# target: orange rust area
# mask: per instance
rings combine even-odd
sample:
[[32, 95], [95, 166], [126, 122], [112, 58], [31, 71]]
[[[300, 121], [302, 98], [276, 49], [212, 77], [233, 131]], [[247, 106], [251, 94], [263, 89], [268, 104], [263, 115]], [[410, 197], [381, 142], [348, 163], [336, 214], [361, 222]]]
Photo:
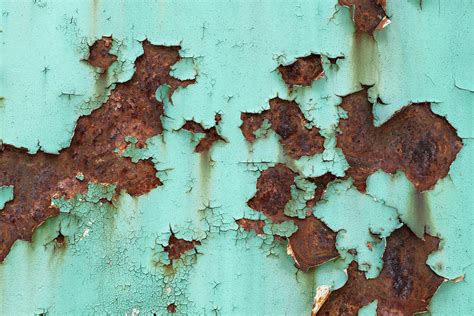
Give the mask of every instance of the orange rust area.
[[237, 225], [241, 227], [246, 231], [255, 231], [257, 235], [265, 233], [263, 231], [263, 227], [265, 226], [265, 222], [262, 220], [254, 220], [242, 218], [243, 219], [240, 219], [236, 220]]
[[168, 244], [168, 245], [164, 247], [164, 251], [168, 253], [168, 256], [170, 260], [176, 260], [180, 258], [182, 254], [186, 252], [187, 251], [194, 249], [196, 245], [202, 244], [198, 241], [187, 241], [183, 239], [178, 238], [172, 233], [169, 239]]
[[117, 56], [109, 53], [112, 47], [113, 41], [112, 37], [107, 37], [105, 36], [98, 40], [90, 47], [89, 54], [87, 61], [90, 65], [104, 69], [108, 69], [112, 63], [117, 60]]
[[350, 7], [351, 15], [357, 31], [362, 32], [373, 33], [386, 16], [385, 8], [386, 6], [385, 0], [339, 0], [338, 5]]
[[217, 141], [226, 141], [219, 134], [216, 127], [222, 119], [220, 114], [216, 114], [215, 117], [216, 126], [211, 127], [206, 129], [200, 124], [193, 121], [186, 121], [184, 125], [181, 128], [190, 132], [194, 134], [201, 133], [205, 134], [204, 138], [202, 138], [195, 148], [195, 152], [201, 153], [209, 151], [213, 144]]
[[[137, 137], [140, 146], [150, 137], [162, 133], [161, 117], [163, 113], [163, 104], [155, 99], [155, 90], [162, 84], [169, 84], [171, 93], [179, 86], [184, 87], [194, 81], [180, 81], [170, 76], [169, 72], [172, 65], [179, 60], [179, 47], [155, 46], [144, 40], [144, 54], [136, 59], [135, 66], [136, 72], [128, 82], [117, 84], [107, 101], [89, 116], [79, 118], [70, 146], [55, 155], [40, 152], [33, 155], [9, 145], [2, 146], [0, 153], [0, 185], [14, 185], [14, 200], [6, 204], [0, 215], [0, 263], [5, 258], [14, 242], [19, 239], [31, 240], [33, 230], [49, 217], [57, 215], [59, 210], [51, 205], [51, 198], [63, 196], [70, 198], [76, 194], [87, 191], [87, 182], [115, 184], [118, 191], [124, 190], [130, 194], [136, 196], [148, 192], [162, 183], [156, 176], [156, 171], [152, 162], [147, 160], [134, 163], [114, 152], [115, 148], [125, 148], [127, 144], [124, 139], [126, 135]], [[91, 46], [92, 51], [106, 45], [102, 39], [101, 44]], [[84, 175], [84, 182], [75, 178], [77, 174]]]
[[246, 140], [252, 142], [256, 140], [255, 132], [261, 127], [264, 120], [268, 120], [271, 124], [271, 129], [277, 133], [280, 137], [280, 143], [283, 147], [285, 153], [294, 159], [298, 159], [304, 156], [312, 156], [318, 153], [322, 153], [324, 149], [324, 138], [319, 134], [319, 130], [316, 126], [309, 129], [304, 126], [309, 123], [304, 116], [296, 102], [283, 100], [278, 98], [270, 99], [270, 109], [257, 114], [249, 113], [241, 113], [241, 119], [243, 122], [240, 128]]
[[387, 246], [384, 256], [384, 266], [378, 278], [366, 280], [364, 272], [358, 270], [355, 262], [351, 263], [348, 269], [348, 280], [346, 285], [330, 294], [329, 298], [316, 315], [356, 315], [359, 309], [377, 299], [377, 315], [413, 315], [414, 313], [426, 311], [429, 301], [444, 280], [443, 278], [435, 274], [425, 263], [429, 254], [438, 249], [439, 239], [426, 235], [424, 241], [416, 237], [407, 227], [403, 226], [392, 234], [388, 239]]
[[[293, 220], [298, 229], [288, 240], [295, 262], [299, 269], [306, 271], [310, 268], [323, 263], [338, 256], [338, 253], [335, 247], [336, 234], [332, 231], [323, 223], [312, 215], [304, 219], [298, 219], [286, 216], [284, 212], [285, 205], [291, 200], [291, 186], [294, 182], [295, 173], [283, 164], [279, 164], [264, 171], [257, 181], [257, 191], [254, 197], [248, 201], [248, 206], [255, 210], [263, 213], [274, 223], [280, 223], [284, 221]], [[254, 228], [247, 222], [236, 222], [246, 229]], [[328, 182], [321, 180], [314, 180], [321, 183], [321, 189], [323, 192]]]
[[177, 309], [177, 308], [176, 304], [172, 303], [168, 305], [167, 306], [167, 311], [170, 313], [176, 313]]
[[314, 80], [318, 80], [324, 76], [323, 66], [322, 65], [321, 56], [316, 54], [311, 54], [311, 55], [304, 57], [299, 58], [293, 63], [289, 65], [285, 66], [282, 65], [278, 67], [278, 71], [280, 72], [285, 83], [289, 86], [297, 85], [306, 86], [310, 86]]
[[457, 135], [455, 129], [448, 123], [446, 119], [433, 113], [428, 103], [412, 104], [399, 111], [389, 120], [377, 128], [373, 124], [372, 104], [367, 100], [367, 88], [359, 92], [344, 97], [341, 106], [348, 114], [348, 119], [341, 119], [339, 125], [340, 133], [337, 137], [337, 146], [341, 148], [350, 166], [346, 174], [354, 179], [354, 185], [361, 191], [365, 191], [367, 177], [379, 169], [391, 174], [401, 169], [419, 192], [432, 188], [440, 178], [444, 177], [448, 174], [450, 166], [455, 159], [462, 146], [462, 141]]

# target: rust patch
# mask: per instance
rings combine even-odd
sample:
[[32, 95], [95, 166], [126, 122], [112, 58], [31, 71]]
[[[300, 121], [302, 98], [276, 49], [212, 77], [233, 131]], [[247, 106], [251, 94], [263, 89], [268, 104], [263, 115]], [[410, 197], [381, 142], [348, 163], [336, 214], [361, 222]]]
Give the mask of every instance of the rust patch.
[[435, 114], [431, 110], [429, 103], [412, 104], [399, 111], [389, 120], [379, 127], [373, 125], [372, 105], [367, 98], [367, 88], [359, 92], [344, 97], [341, 106], [348, 114], [348, 119], [340, 119], [339, 128], [341, 133], [337, 137], [337, 144], [342, 150], [350, 166], [346, 174], [354, 179], [354, 185], [361, 191], [365, 191], [367, 177], [379, 169], [388, 173], [392, 173], [401, 169], [419, 192], [432, 188], [439, 179], [447, 176], [451, 164], [455, 159], [462, 146], [462, 141], [457, 135], [455, 129], [448, 123], [446, 119]]
[[319, 177], [307, 178], [316, 185], [316, 189], [314, 194], [314, 198], [308, 201], [306, 207], [310, 208], [314, 207], [318, 201], [320, 201], [329, 183], [335, 180], [337, 176], [335, 176], [329, 172]]
[[296, 102], [283, 100], [278, 98], [270, 99], [270, 109], [258, 114], [246, 113], [241, 114], [242, 125], [240, 127], [244, 136], [247, 141], [252, 142], [256, 140], [255, 132], [261, 127], [264, 120], [268, 120], [271, 124], [271, 129], [277, 133], [280, 137], [280, 143], [283, 147], [285, 153], [294, 159], [298, 159], [304, 156], [312, 156], [323, 151], [324, 138], [319, 134], [319, 130], [316, 126], [309, 129], [304, 126], [309, 123], [304, 116]]
[[109, 53], [112, 47], [113, 41], [112, 37], [107, 37], [105, 36], [98, 40], [89, 48], [89, 56], [86, 61], [92, 66], [101, 68], [105, 70], [109, 68], [111, 64], [117, 60], [117, 56]]
[[[288, 239], [289, 248], [292, 255], [298, 268], [306, 272], [310, 267], [314, 267], [338, 256], [338, 253], [335, 247], [336, 234], [332, 231], [322, 222], [311, 215], [304, 219], [298, 219], [284, 215], [284, 208], [286, 204], [291, 198], [291, 186], [294, 182], [295, 173], [283, 164], [277, 164], [276, 166], [264, 170], [257, 181], [257, 191], [254, 197], [248, 201], [248, 205], [253, 209], [263, 213], [274, 223], [280, 223], [285, 221], [292, 220], [298, 226], [298, 230], [291, 236]], [[244, 229], [252, 227], [246, 222], [237, 222], [239, 225], [244, 224]]]
[[193, 121], [186, 121], [185, 123], [181, 128], [195, 134], [198, 133], [202, 133], [206, 135], [202, 138], [195, 148], [195, 152], [201, 153], [204, 152], [208, 152], [213, 144], [217, 141], [225, 141], [225, 139], [220, 136], [217, 130], [217, 126], [222, 119], [220, 114], [216, 114], [215, 119], [216, 125], [210, 128], [205, 128], [200, 124]]
[[444, 279], [433, 272], [425, 263], [429, 254], [438, 249], [439, 239], [426, 235], [424, 241], [416, 237], [407, 227], [403, 226], [392, 234], [388, 239], [387, 248], [384, 255], [384, 266], [378, 278], [367, 280], [363, 272], [358, 270], [355, 262], [351, 263], [348, 269], [348, 280], [345, 286], [333, 292], [317, 314], [320, 315], [357, 315], [357, 311], [374, 300], [378, 300], [377, 315], [413, 315], [414, 313], [426, 311], [429, 301]]
[[312, 54], [305, 57], [298, 58], [294, 63], [286, 66], [280, 65], [277, 70], [280, 72], [285, 83], [290, 87], [294, 86], [292, 85], [310, 86], [314, 80], [318, 80], [324, 76], [324, 73], [322, 65], [321, 56], [317, 54]]
[[[30, 240], [34, 229], [50, 217], [58, 214], [58, 209], [50, 205], [51, 198], [63, 196], [70, 198], [76, 194], [87, 190], [87, 182], [115, 184], [118, 191], [124, 190], [135, 196], [143, 194], [160, 185], [153, 163], [149, 160], [132, 163], [130, 159], [121, 157], [114, 149], [123, 150], [128, 144], [125, 140], [126, 135], [138, 138], [138, 146], [142, 145], [149, 137], [159, 134], [163, 131], [160, 119], [163, 113], [163, 104], [156, 100], [155, 91], [159, 85], [168, 84], [173, 92], [179, 85], [184, 87], [194, 81], [179, 81], [169, 75], [170, 67], [179, 60], [179, 47], [155, 46], [147, 41], [143, 42], [144, 54], [135, 61], [136, 72], [128, 82], [118, 83], [107, 101], [90, 115], [78, 119], [74, 135], [69, 148], [62, 150], [58, 156], [40, 152], [33, 155], [9, 145], [3, 146], [0, 151], [0, 185], [14, 185], [14, 200], [7, 204], [0, 214], [0, 263], [5, 258], [16, 239]], [[78, 174], [84, 175], [84, 182], [75, 178]]]
[[177, 308], [176, 304], [172, 303], [168, 305], [167, 306], [167, 311], [170, 313], [176, 313], [177, 309]]
[[357, 31], [362, 32], [373, 33], [381, 23], [386, 18], [386, 14], [385, 9], [386, 5], [385, 0], [339, 0], [338, 3], [342, 6], [346, 6], [350, 8], [352, 18]]
[[263, 234], [263, 227], [265, 226], [265, 222], [262, 220], [254, 220], [242, 218], [243, 219], [240, 219], [236, 220], [237, 225], [241, 227], [246, 231], [255, 231], [257, 235], [262, 234]]
[[168, 244], [169, 245], [164, 247], [164, 251], [168, 253], [168, 256], [170, 260], [176, 260], [180, 258], [182, 254], [186, 252], [187, 251], [194, 249], [196, 245], [202, 244], [198, 241], [185, 241], [187, 240], [177, 238], [174, 233], [172, 233], [169, 239]]

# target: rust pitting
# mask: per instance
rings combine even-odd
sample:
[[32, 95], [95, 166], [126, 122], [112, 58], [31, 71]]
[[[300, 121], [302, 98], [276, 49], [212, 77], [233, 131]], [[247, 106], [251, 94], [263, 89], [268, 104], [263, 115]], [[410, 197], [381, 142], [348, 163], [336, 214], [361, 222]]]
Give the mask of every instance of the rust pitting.
[[201, 139], [195, 148], [195, 152], [201, 153], [204, 152], [208, 152], [214, 143], [218, 141], [225, 141], [225, 139], [219, 135], [219, 133], [217, 129], [217, 125], [221, 122], [222, 118], [220, 114], [215, 114], [215, 125], [209, 128], [205, 128], [200, 124], [193, 121], [186, 121], [184, 125], [180, 128], [190, 132], [194, 134], [201, 133], [205, 134], [204, 138]]
[[372, 33], [379, 28], [383, 28], [386, 24], [388, 20], [385, 10], [386, 4], [386, 0], [339, 0], [338, 3], [342, 6], [346, 6], [350, 8], [352, 18], [357, 31], [362, 32]]
[[403, 226], [392, 234], [388, 239], [384, 257], [384, 266], [378, 278], [369, 280], [365, 278], [364, 272], [358, 270], [355, 262], [351, 263], [347, 271], [348, 279], [346, 285], [332, 293], [319, 311], [317, 315], [356, 315], [359, 309], [375, 300], [378, 300], [377, 309], [377, 315], [412, 315], [416, 313], [426, 311], [430, 300], [438, 288], [445, 279], [437, 275], [425, 264], [429, 254], [438, 249], [440, 239], [426, 235], [424, 241], [416, 237], [407, 227]]
[[[134, 163], [116, 153], [115, 149], [123, 149], [128, 145], [125, 139], [126, 135], [138, 138], [138, 147], [147, 139], [162, 132], [161, 116], [163, 115], [163, 104], [155, 99], [155, 90], [162, 84], [168, 84], [172, 92], [178, 87], [184, 87], [195, 81], [179, 81], [169, 74], [172, 65], [179, 60], [179, 46], [168, 47], [151, 45], [148, 41], [143, 41], [144, 54], [135, 61], [136, 72], [128, 82], [118, 83], [107, 101], [90, 115], [78, 119], [74, 135], [68, 148], [61, 150], [59, 156], [40, 152], [34, 155], [10, 145], [3, 145], [0, 151], [0, 186], [13, 185], [15, 189], [13, 201], [7, 204], [0, 214], [0, 263], [5, 258], [14, 242], [19, 239], [31, 240], [33, 230], [49, 217], [57, 215], [59, 210], [50, 204], [51, 198], [63, 196], [70, 198], [79, 193], [86, 192], [88, 181], [116, 185], [118, 191], [124, 190], [134, 196], [143, 194], [160, 185], [153, 163], [147, 159]], [[83, 175], [84, 181], [75, 178], [78, 174]], [[93, 47], [102, 47], [106, 45], [102, 39], [102, 44]]]
[[280, 72], [285, 83], [290, 87], [294, 85], [306, 86], [310, 86], [312, 82], [321, 78], [324, 77], [324, 72], [321, 59], [321, 55], [317, 54], [311, 54], [311, 55], [303, 57], [298, 58], [294, 63], [285, 66], [281, 64], [278, 68], [279, 73]]
[[[250, 207], [255, 210], [261, 212], [270, 220], [274, 223], [280, 223], [286, 221], [291, 220], [298, 226], [298, 230], [294, 234], [288, 238], [289, 251], [292, 255], [298, 268], [304, 271], [323, 263], [338, 256], [338, 253], [335, 247], [336, 234], [332, 231], [322, 222], [311, 215], [304, 219], [298, 219], [286, 216], [284, 212], [285, 205], [291, 200], [291, 186], [294, 182], [295, 173], [283, 164], [278, 164], [273, 167], [264, 170], [257, 181], [257, 191], [254, 197], [247, 202]], [[247, 220], [244, 221], [236, 222], [246, 229], [254, 229], [258, 233], [259, 226], [255, 227], [257, 223], [252, 223]], [[322, 189], [323, 192], [325, 186], [321, 185]]]
[[271, 124], [271, 129], [277, 133], [280, 137], [279, 141], [287, 155], [294, 159], [298, 159], [304, 156], [312, 156], [318, 153], [322, 153], [324, 149], [324, 138], [321, 136], [317, 127], [313, 127], [309, 129], [305, 127], [308, 123], [297, 103], [293, 101], [282, 100], [278, 98], [274, 98], [269, 101], [270, 109], [257, 114], [251, 113], [241, 113], [241, 119], [243, 122], [240, 128], [246, 140], [252, 142], [256, 140], [255, 132], [262, 126], [264, 120], [268, 120]]
[[196, 249], [195, 248], [195, 246], [201, 244], [200, 241], [189, 241], [182, 239], [176, 237], [174, 233], [172, 233], [168, 241], [168, 245], [164, 247], [164, 251], [168, 253], [168, 256], [171, 261], [179, 259], [181, 255], [190, 250]]
[[100, 40], [95, 41], [93, 45], [89, 49], [89, 56], [86, 61], [91, 65], [95, 67], [101, 68], [105, 70], [109, 68], [117, 59], [117, 56], [110, 53], [113, 43], [112, 37], [103, 36]]
[[446, 119], [435, 114], [431, 110], [429, 103], [412, 104], [402, 109], [386, 122], [377, 128], [373, 124], [372, 104], [367, 100], [367, 88], [343, 98], [341, 106], [348, 114], [348, 118], [340, 120], [339, 126], [340, 132], [337, 136], [337, 146], [341, 148], [350, 166], [346, 174], [352, 177], [358, 190], [365, 191], [367, 177], [379, 169], [391, 174], [399, 170], [403, 171], [419, 192], [432, 188], [440, 178], [444, 177], [448, 174], [450, 166], [455, 159], [462, 146], [462, 141], [457, 135], [455, 130]]

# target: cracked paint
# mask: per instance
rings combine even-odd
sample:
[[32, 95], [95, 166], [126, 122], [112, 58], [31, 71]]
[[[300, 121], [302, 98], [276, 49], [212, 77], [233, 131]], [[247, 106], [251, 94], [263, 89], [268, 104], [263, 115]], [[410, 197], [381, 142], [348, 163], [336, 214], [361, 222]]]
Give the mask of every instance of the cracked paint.
[[429, 310], [430, 315], [472, 314], [472, 215], [472, 134], [473, 72], [469, 52], [473, 52], [472, 4], [463, 3], [463, 14], [449, 1], [313, 1], [244, 3], [239, 1], [195, 4], [185, 1], [90, 1], [63, 3], [44, 1], [7, 2], [0, 10], [0, 41], [8, 63], [0, 64], [0, 206], [1, 256], [0, 271], [0, 307], [5, 314], [47, 315], [106, 314], [300, 315], [319, 314], [408, 314]]

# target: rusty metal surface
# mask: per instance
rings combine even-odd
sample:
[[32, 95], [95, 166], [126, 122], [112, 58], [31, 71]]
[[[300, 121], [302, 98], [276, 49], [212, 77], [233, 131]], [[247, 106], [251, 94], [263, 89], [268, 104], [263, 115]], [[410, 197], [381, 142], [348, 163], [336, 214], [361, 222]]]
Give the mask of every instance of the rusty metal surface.
[[282, 65], [278, 67], [278, 71], [280, 72], [285, 83], [290, 87], [294, 86], [292, 85], [310, 86], [314, 80], [318, 80], [324, 76], [324, 73], [322, 65], [321, 56], [316, 54], [311, 54], [311, 55], [304, 57], [299, 58], [293, 63], [289, 65], [285, 66]]
[[429, 254], [438, 249], [439, 239], [425, 234], [425, 241], [418, 238], [405, 226], [393, 233], [387, 240], [387, 247], [383, 256], [384, 266], [379, 276], [375, 279], [366, 279], [364, 273], [358, 270], [355, 262], [351, 263], [347, 271], [348, 280], [346, 285], [330, 294], [327, 300], [317, 314], [322, 315], [357, 315], [359, 309], [375, 300], [378, 300], [377, 315], [413, 315], [414, 313], [426, 311], [430, 299], [444, 280], [433, 272], [425, 263]]
[[[288, 238], [289, 247], [296, 264], [301, 270], [306, 271], [310, 268], [323, 263], [338, 256], [335, 246], [335, 240], [336, 234], [329, 229], [319, 220], [314, 217], [310, 213], [305, 219], [297, 219], [287, 216], [283, 212], [286, 204], [290, 201], [291, 197], [290, 189], [294, 181], [295, 173], [283, 164], [277, 164], [275, 167], [269, 168], [262, 172], [257, 182], [257, 191], [254, 197], [247, 202], [251, 208], [264, 214], [274, 223], [281, 223], [292, 219], [299, 229]], [[245, 221], [237, 223], [247, 229], [256, 229], [257, 233], [260, 228], [257, 222], [251, 222]], [[319, 190], [323, 191], [328, 182], [320, 181], [321, 185]], [[314, 199], [319, 199], [321, 195], [317, 195]]]
[[346, 174], [354, 179], [354, 185], [361, 191], [365, 190], [367, 177], [378, 169], [381, 169], [388, 173], [393, 173], [398, 170], [404, 171], [407, 177], [415, 186], [418, 191], [424, 191], [433, 187], [439, 179], [446, 176], [452, 163], [462, 146], [462, 141], [457, 135], [455, 129], [443, 118], [433, 113], [428, 103], [412, 104], [404, 108], [379, 127], [373, 125], [372, 105], [367, 98], [367, 89], [344, 97], [341, 106], [348, 113], [348, 118], [341, 120], [339, 125], [340, 133], [337, 137], [338, 147], [342, 149], [350, 166]]
[[[136, 71], [129, 82], [117, 84], [107, 102], [90, 115], [79, 118], [70, 146], [56, 155], [41, 153], [31, 155], [20, 149], [7, 145], [3, 146], [0, 153], [0, 185], [13, 185], [15, 189], [15, 199], [7, 204], [0, 214], [0, 262], [4, 259], [16, 239], [30, 240], [34, 229], [49, 217], [58, 214], [58, 209], [50, 205], [51, 198], [64, 196], [71, 199], [75, 194], [87, 191], [87, 181], [117, 185], [117, 192], [123, 190], [136, 197], [162, 184], [151, 161], [140, 161], [134, 164], [127, 158], [123, 158], [118, 153], [128, 145], [125, 140], [126, 136], [136, 137], [138, 141], [137, 146], [144, 146], [146, 138], [162, 133], [161, 117], [163, 113], [163, 105], [155, 99], [155, 91], [159, 85], [169, 84], [171, 93], [179, 86], [185, 87], [193, 81], [179, 81], [169, 75], [170, 67], [179, 60], [178, 47], [155, 46], [145, 41], [143, 45], [144, 53], [135, 63]], [[112, 59], [108, 54], [110, 39], [103, 39], [91, 47], [91, 59], [93, 65], [108, 67]]]
[[308, 122], [304, 116], [296, 102], [283, 100], [278, 98], [270, 99], [270, 109], [259, 114], [245, 113], [241, 113], [242, 124], [241, 129], [247, 141], [251, 142], [255, 141], [256, 137], [254, 133], [261, 127], [264, 120], [268, 120], [271, 124], [270, 128], [280, 136], [280, 141], [286, 154], [294, 159], [298, 159], [304, 156], [311, 156], [323, 151], [324, 138], [319, 134], [319, 130], [316, 126], [309, 129], [305, 126]]
[[385, 0], [339, 0], [339, 5], [346, 6], [350, 8], [351, 14], [355, 27], [358, 32], [366, 32], [370, 33], [374, 32], [386, 16], [385, 10], [386, 2]]

